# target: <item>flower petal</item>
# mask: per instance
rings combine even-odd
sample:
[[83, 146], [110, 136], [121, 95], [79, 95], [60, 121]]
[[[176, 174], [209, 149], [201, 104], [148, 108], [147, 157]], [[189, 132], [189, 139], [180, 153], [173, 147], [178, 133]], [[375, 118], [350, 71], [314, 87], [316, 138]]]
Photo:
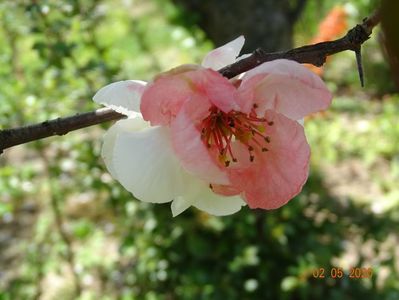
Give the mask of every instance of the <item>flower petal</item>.
[[248, 205], [252, 208], [275, 209], [285, 204], [301, 191], [302, 187], [307, 180], [309, 165], [310, 149], [305, 137], [303, 128], [299, 123], [272, 111], [267, 111], [265, 117], [274, 124], [266, 129], [270, 142], [267, 147], [268, 151], [256, 153], [255, 159], [251, 166], [244, 168], [233, 168], [229, 169], [229, 175], [232, 185], [242, 190]]
[[112, 160], [114, 155], [114, 151], [116, 139], [119, 133], [124, 132], [128, 132], [137, 131], [142, 129], [148, 127], [148, 123], [143, 121], [141, 118], [137, 118], [137, 120], [129, 119], [123, 119], [118, 121], [112, 126], [108, 130], [104, 135], [103, 139], [103, 143], [101, 155], [105, 163], [108, 170], [113, 177], [117, 180], [117, 175], [113, 165]]
[[193, 98], [185, 104], [174, 121], [171, 123], [172, 141], [173, 147], [176, 154], [184, 168], [187, 172], [207, 182], [211, 182], [217, 184], [221, 184], [228, 185], [229, 181], [226, 175], [218, 165], [215, 158], [211, 154], [209, 150], [205, 145], [201, 138], [201, 134], [198, 125], [205, 117], [209, 112], [210, 102], [206, 103], [206, 98], [203, 102], [201, 99]]
[[191, 202], [187, 201], [185, 197], [176, 197], [178, 198], [174, 199], [171, 205], [171, 209], [173, 217], [175, 217], [183, 212], [191, 206]]
[[245, 206], [246, 204], [240, 196], [234, 196], [228, 197], [216, 194], [204, 183], [201, 184], [203, 185], [199, 185], [198, 192], [195, 196], [195, 198], [190, 201], [192, 205], [199, 209], [204, 211], [212, 215], [219, 216], [223, 216], [232, 214], [240, 210], [242, 206]]
[[[170, 141], [169, 129], [162, 127], [153, 127], [131, 132], [122, 131], [117, 134], [114, 147], [113, 156], [111, 161], [112, 169], [120, 183], [137, 198], [146, 202], [158, 203], [169, 202], [184, 192], [185, 186], [189, 184], [188, 179], [179, 162], [173, 152]], [[131, 122], [143, 122], [145, 121], [138, 119], [131, 119]]]
[[102, 104], [113, 109], [118, 112], [128, 116], [136, 116], [140, 111], [140, 100], [143, 92], [147, 82], [135, 80], [126, 80], [112, 83], [102, 88], [94, 95], [93, 100], [98, 103]]
[[189, 100], [194, 95], [198, 93], [203, 92], [200, 86], [202, 81], [207, 81], [201, 77], [206, 77], [205, 69], [201, 68], [201, 72], [197, 71], [187, 70], [184, 65], [170, 71], [163, 73], [155, 79], [156, 80], [148, 85], [143, 95], [140, 109], [143, 115], [144, 119], [150, 121], [152, 125], [169, 125], [176, 116], [185, 102]]
[[203, 181], [194, 179], [190, 183], [190, 185], [182, 197], [177, 197], [172, 203], [171, 207], [173, 216], [176, 216], [191, 206], [191, 205], [212, 215], [219, 216], [230, 215], [240, 210], [242, 206], [247, 205], [242, 198], [238, 196], [228, 197], [221, 195], [215, 194], [209, 186]]
[[323, 82], [319, 77], [297, 62], [286, 60], [275, 60], [263, 64], [247, 72], [243, 78], [239, 89], [242, 100], [252, 105], [254, 103], [258, 105], [257, 114], [263, 114], [266, 110], [271, 109], [283, 114], [292, 119], [297, 120], [311, 113], [326, 109], [331, 103], [332, 96]]
[[224, 77], [219, 73], [215, 71], [207, 69], [204, 69], [197, 72], [202, 72], [203, 76], [198, 76], [198, 89], [204, 91], [204, 96], [206, 96], [212, 104], [213, 104], [217, 107], [224, 112], [228, 113], [232, 110], [241, 110], [237, 103], [241, 102], [236, 88], [228, 79]]
[[212, 191], [217, 194], [225, 196], [233, 196], [238, 195], [242, 192], [234, 186], [228, 185], [222, 185], [212, 184]]
[[201, 68], [194, 71], [189, 71], [175, 74], [173, 71], [167, 72], [160, 76], [152, 83], [148, 85], [143, 95], [140, 109], [143, 115], [144, 119], [150, 121], [152, 125], [169, 125], [176, 117], [180, 110], [187, 101], [194, 97], [202, 97], [203, 101], [210, 101], [225, 112], [240, 108], [237, 104], [239, 101], [238, 93], [235, 87], [225, 78], [217, 72], [209, 69]]
[[240, 36], [232, 41], [222, 46], [211, 51], [207, 54], [203, 60], [202, 65], [203, 67], [210, 68], [216, 71], [226, 66], [235, 62], [244, 44], [245, 40], [244, 36]]

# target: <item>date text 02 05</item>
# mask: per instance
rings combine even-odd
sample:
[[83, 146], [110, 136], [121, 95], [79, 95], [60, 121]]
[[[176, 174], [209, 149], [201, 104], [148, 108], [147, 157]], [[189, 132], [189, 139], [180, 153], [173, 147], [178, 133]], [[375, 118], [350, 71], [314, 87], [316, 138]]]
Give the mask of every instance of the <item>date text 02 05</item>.
[[346, 276], [349, 278], [354, 279], [371, 278], [373, 274], [373, 272], [372, 268], [360, 268], [356, 267], [350, 268], [348, 273], [347, 273], [342, 269], [344, 268], [336, 267], [332, 267], [331, 269], [319, 268], [314, 269], [312, 273], [313, 277], [322, 279], [325, 278], [344, 278], [342, 277]]

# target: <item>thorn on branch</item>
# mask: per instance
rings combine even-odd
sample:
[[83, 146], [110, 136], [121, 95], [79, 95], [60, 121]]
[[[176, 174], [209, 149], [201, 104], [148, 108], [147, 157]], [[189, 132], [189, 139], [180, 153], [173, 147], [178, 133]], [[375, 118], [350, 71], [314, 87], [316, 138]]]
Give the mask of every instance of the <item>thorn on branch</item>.
[[361, 46], [358, 46], [358, 47], [355, 51], [357, 66], [359, 77], [361, 85], [361, 87], [364, 87], [364, 75], [362, 63]]

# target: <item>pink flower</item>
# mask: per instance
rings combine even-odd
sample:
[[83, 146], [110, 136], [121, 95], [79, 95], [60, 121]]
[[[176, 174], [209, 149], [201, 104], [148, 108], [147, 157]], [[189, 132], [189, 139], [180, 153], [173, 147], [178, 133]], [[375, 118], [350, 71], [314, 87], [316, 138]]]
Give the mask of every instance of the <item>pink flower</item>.
[[[321, 79], [296, 62], [281, 60], [266, 63], [246, 73], [241, 79], [228, 80], [214, 70], [234, 62], [244, 43], [243, 36], [213, 51], [205, 57], [202, 66], [182, 66], [160, 75], [147, 85], [137, 81], [123, 81], [106, 86], [95, 95], [94, 100], [109, 106], [129, 116], [126, 120], [118, 121], [107, 133], [104, 139], [103, 156], [110, 173], [128, 190], [140, 200], [157, 203], [172, 201], [172, 211], [175, 216], [192, 205], [215, 215], [226, 215], [236, 212], [246, 203], [252, 208], [274, 209], [283, 205], [300, 192], [308, 176], [310, 150], [302, 126], [297, 122], [308, 114], [325, 109], [330, 105], [331, 96]], [[139, 111], [144, 119], [136, 116]]]

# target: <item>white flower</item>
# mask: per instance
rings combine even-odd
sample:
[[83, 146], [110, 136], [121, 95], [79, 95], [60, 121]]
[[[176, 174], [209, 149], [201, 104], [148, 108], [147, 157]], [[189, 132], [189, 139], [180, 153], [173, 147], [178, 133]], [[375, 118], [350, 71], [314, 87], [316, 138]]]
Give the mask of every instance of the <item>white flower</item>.
[[[169, 128], [162, 126], [150, 126], [148, 122], [143, 120], [140, 113], [140, 101], [146, 85], [143, 81], [129, 80], [112, 83], [99, 90], [94, 97], [94, 101], [111, 108], [129, 117], [116, 122], [105, 134], [102, 152], [102, 156], [111, 175], [138, 199], [145, 202], [158, 203], [172, 202], [171, 207], [173, 216], [177, 216], [189, 207], [194, 206], [213, 215], [219, 216], [232, 214], [240, 210], [246, 204], [240, 196], [232, 196], [228, 197], [215, 194], [209, 187], [208, 183], [197, 178], [185, 171], [174, 153], [171, 143]], [[244, 43], [244, 36], [240, 37], [208, 53], [202, 62], [202, 66], [216, 70], [235, 62]]]

